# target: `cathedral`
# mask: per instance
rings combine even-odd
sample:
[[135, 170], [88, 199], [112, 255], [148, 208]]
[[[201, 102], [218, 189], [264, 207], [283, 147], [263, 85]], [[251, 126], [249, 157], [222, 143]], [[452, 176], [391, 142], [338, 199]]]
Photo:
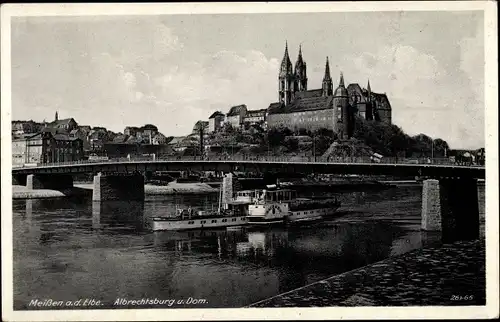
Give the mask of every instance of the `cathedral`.
[[367, 120], [374, 120], [391, 124], [391, 107], [387, 95], [372, 92], [369, 81], [366, 89], [355, 83], [345, 86], [344, 78], [341, 72], [338, 85], [335, 90], [331, 76], [328, 58], [326, 58], [325, 69], [321, 88], [308, 90], [307, 65], [302, 54], [302, 49], [300, 45], [297, 61], [294, 68], [290, 59], [288, 51], [288, 46], [286, 43], [285, 52], [280, 67], [278, 79], [278, 101], [269, 105], [267, 113], [267, 127], [274, 127], [284, 126], [292, 130], [304, 129], [313, 130], [324, 128], [332, 130], [338, 134], [339, 138], [344, 139], [351, 137], [354, 131], [355, 117], [361, 117]]

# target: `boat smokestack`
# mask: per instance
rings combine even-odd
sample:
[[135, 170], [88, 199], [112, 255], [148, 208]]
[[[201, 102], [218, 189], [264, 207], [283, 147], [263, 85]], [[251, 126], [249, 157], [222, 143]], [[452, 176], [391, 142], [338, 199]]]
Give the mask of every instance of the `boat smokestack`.
[[233, 198], [233, 177], [232, 173], [228, 173], [223, 177], [222, 184], [222, 204], [223, 209], [228, 209], [228, 202], [232, 200]]

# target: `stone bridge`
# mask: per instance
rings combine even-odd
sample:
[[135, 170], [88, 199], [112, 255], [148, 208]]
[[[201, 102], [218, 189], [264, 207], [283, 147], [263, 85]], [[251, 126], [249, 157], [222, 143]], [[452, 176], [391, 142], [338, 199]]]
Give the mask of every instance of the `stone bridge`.
[[119, 159], [95, 162], [86, 161], [52, 164], [39, 164], [12, 168], [13, 184], [23, 184], [32, 189], [65, 189], [73, 186], [73, 175], [85, 173], [94, 174], [93, 201], [118, 200], [144, 200], [144, 175], [149, 172], [162, 171], [213, 171], [221, 173], [230, 173], [235, 171], [264, 173], [341, 174], [410, 176], [427, 177], [423, 184], [422, 215], [422, 229], [432, 231], [442, 231], [443, 236], [457, 236], [461, 239], [473, 239], [479, 236], [479, 213], [477, 191], [477, 179], [485, 179], [485, 166], [458, 165], [443, 161], [427, 160], [426, 164], [406, 159], [384, 159], [379, 163], [375, 163], [370, 160], [336, 160], [328, 161], [305, 158], [292, 160], [282, 157], [270, 157], [255, 159], [244, 158], [238, 159], [209, 159], [197, 160], [193, 158], [173, 159], [138, 160]]

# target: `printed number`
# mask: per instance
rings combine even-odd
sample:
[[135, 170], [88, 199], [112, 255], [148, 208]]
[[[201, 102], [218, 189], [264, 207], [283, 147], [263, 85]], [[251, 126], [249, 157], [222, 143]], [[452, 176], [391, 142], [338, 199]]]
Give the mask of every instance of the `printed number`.
[[458, 301], [463, 300], [467, 301], [475, 299], [473, 295], [464, 295], [466, 296], [458, 295], [452, 295], [451, 298], [452, 301]]

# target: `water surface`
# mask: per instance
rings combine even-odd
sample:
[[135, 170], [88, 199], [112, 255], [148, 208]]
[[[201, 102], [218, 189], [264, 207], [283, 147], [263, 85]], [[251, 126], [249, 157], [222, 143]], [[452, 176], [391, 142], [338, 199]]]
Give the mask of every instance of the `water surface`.
[[[179, 232], [150, 232], [150, 217], [173, 212], [177, 206], [189, 206], [210, 209], [217, 206], [217, 195], [189, 196], [150, 196], [143, 202], [114, 202], [94, 203], [90, 200], [77, 198], [13, 201], [14, 255], [14, 308], [18, 310], [31, 309], [63, 309], [83, 307], [32, 306], [33, 300], [73, 301], [91, 299], [101, 302], [89, 308], [195, 307], [241, 307], [295, 288], [393, 256], [438, 242], [436, 236], [421, 233], [421, 185], [405, 185], [382, 191], [351, 192], [339, 195], [343, 205], [338, 217], [331, 220], [299, 229], [275, 228], [271, 229], [230, 231], [218, 230]], [[162, 301], [161, 305], [116, 305], [119, 299]], [[480, 195], [484, 203], [484, 188]]]

